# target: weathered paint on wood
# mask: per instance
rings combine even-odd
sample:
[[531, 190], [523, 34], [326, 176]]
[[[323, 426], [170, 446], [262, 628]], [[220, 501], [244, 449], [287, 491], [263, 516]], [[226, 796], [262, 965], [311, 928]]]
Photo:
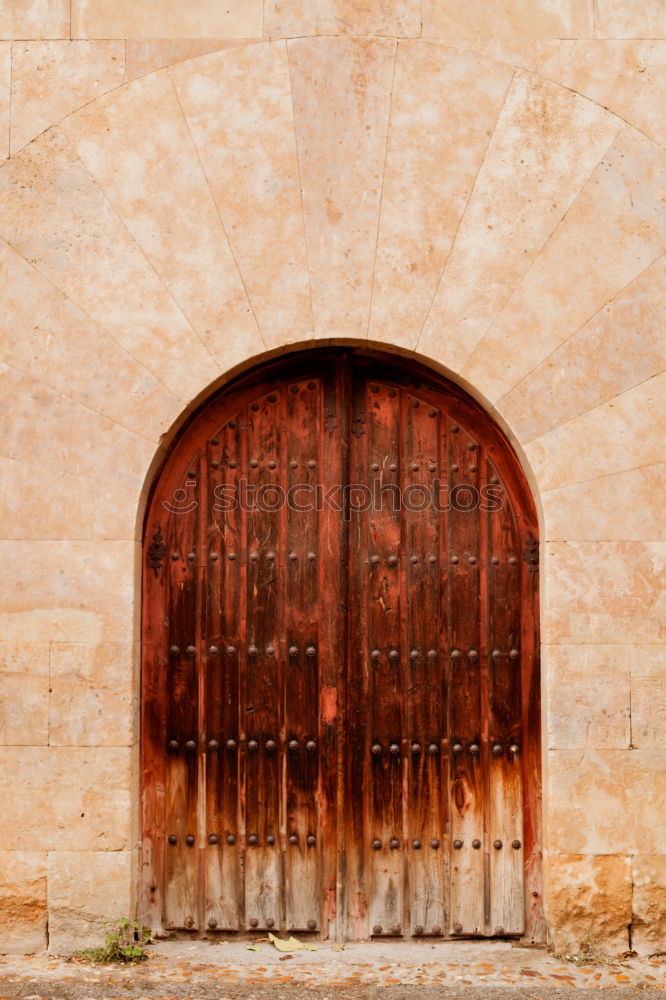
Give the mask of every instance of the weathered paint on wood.
[[[523, 558], [537, 532], [533, 505], [517, 461], [500, 432], [461, 391], [424, 372], [361, 351], [299, 355], [243, 379], [203, 407], [174, 447], [154, 489], [145, 527], [142, 740], [142, 897], [145, 911], [172, 928], [228, 931], [302, 930], [337, 937], [539, 934], [542, 925], [539, 815], [538, 590], [534, 552]], [[225, 490], [244, 481], [268, 502], [253, 510], [228, 507]], [[269, 500], [298, 485], [320, 489], [319, 502], [283, 504]], [[501, 510], [483, 510], [472, 498], [490, 485], [503, 492]], [[438, 505], [419, 501], [439, 484]]]
[[[198, 928], [198, 766], [199, 760], [198, 693], [198, 663], [201, 653], [197, 622], [198, 564], [199, 559], [197, 521], [191, 518], [170, 521], [166, 535], [168, 584], [165, 627], [167, 662], [167, 710], [166, 821], [167, 830], [165, 915], [167, 928]], [[200, 470], [198, 458], [191, 458], [185, 473], [188, 483], [194, 483], [197, 493]]]
[[[501, 510], [488, 513], [488, 632], [490, 652], [489, 667], [489, 690], [491, 763], [489, 780], [490, 806], [489, 838], [490, 842], [490, 929], [495, 934], [523, 933], [524, 927], [523, 882], [522, 775], [520, 757], [522, 750], [520, 647], [520, 549], [513, 511], [507, 504]], [[489, 480], [499, 479], [497, 470], [488, 462]]]
[[[434, 490], [443, 473], [442, 411], [414, 395], [403, 392], [403, 459], [406, 484], [411, 492], [411, 505], [405, 512], [404, 546], [407, 559], [403, 578], [405, 585], [407, 633], [404, 644], [410, 655], [406, 661], [408, 678], [404, 689], [408, 724], [406, 753], [409, 761], [407, 804], [409, 863], [408, 877], [411, 935], [442, 935], [445, 925], [446, 883], [448, 856], [444, 848], [448, 840], [448, 801], [442, 794], [447, 771], [446, 728], [447, 684], [442, 665], [446, 661], [441, 642], [446, 619], [442, 614], [442, 601], [445, 591], [442, 582], [441, 565], [446, 556], [444, 546], [445, 532], [441, 514], [433, 504], [424, 505], [425, 489]], [[416, 851], [409, 846], [418, 841], [422, 845]]]
[[471, 494], [465, 485], [479, 486], [479, 445], [468, 429], [456, 418], [450, 418], [447, 427], [447, 450], [451, 508], [449, 512], [447, 565], [449, 577], [448, 599], [449, 621], [447, 652], [450, 673], [451, 827], [450, 855], [451, 877], [450, 931], [455, 934], [483, 934], [485, 929], [484, 770], [486, 751], [484, 736], [484, 706], [481, 691], [481, 667], [487, 653], [481, 645], [481, 597], [480, 574], [481, 553], [480, 512], [466, 510]]
[[[279, 839], [278, 738], [279, 733], [278, 710], [280, 702], [279, 672], [281, 629], [280, 619], [284, 602], [280, 600], [278, 549], [280, 540], [278, 512], [270, 510], [269, 488], [275, 485], [281, 427], [280, 412], [283, 392], [273, 391], [252, 401], [247, 412], [242, 465], [251, 491], [265, 490], [267, 504], [247, 513], [246, 576], [246, 640], [243, 696], [240, 707], [245, 769], [245, 913], [247, 929], [273, 929], [280, 926]], [[229, 657], [237, 657], [238, 651], [226, 650]]]
[[235, 410], [208, 442], [208, 510], [199, 520], [207, 526], [206, 550], [208, 554], [205, 601], [206, 633], [203, 650], [206, 664], [205, 709], [206, 769], [206, 810], [205, 825], [208, 842], [205, 854], [205, 925], [211, 929], [237, 931], [241, 926], [243, 911], [240, 898], [239, 832], [239, 726], [240, 660], [227, 657], [224, 652], [230, 647], [241, 648], [241, 624], [245, 619], [238, 541], [243, 534], [239, 510], [221, 512], [217, 509], [220, 490], [238, 483], [240, 459], [240, 414]]
[[[318, 781], [320, 768], [319, 695], [319, 664], [321, 656], [318, 611], [320, 601], [318, 559], [328, 557], [321, 550], [318, 513], [314, 506], [304, 501], [308, 491], [302, 490], [303, 496], [282, 512], [286, 522], [286, 645], [284, 694], [287, 743], [286, 757], [286, 819], [287, 835], [285, 881], [286, 926], [289, 931], [316, 931], [320, 925]], [[291, 383], [286, 394], [285, 455], [289, 487], [295, 490], [303, 484], [315, 486], [320, 475], [322, 461], [320, 423], [322, 412], [322, 387], [320, 378]]]
[[392, 387], [362, 379], [357, 398], [362, 399], [366, 433], [355, 438], [357, 461], [351, 464], [351, 481], [368, 485], [376, 500], [372, 509], [359, 516], [359, 531], [352, 549], [363, 582], [362, 619], [367, 625], [359, 630], [368, 681], [370, 728], [368, 733], [370, 770], [368, 791], [369, 823], [365, 842], [357, 846], [370, 854], [371, 868], [369, 878], [369, 929], [373, 936], [397, 936], [403, 933], [404, 904], [403, 761], [405, 646], [404, 546], [401, 535], [402, 513], [393, 503], [382, 504], [380, 470], [385, 469], [389, 480], [398, 480], [398, 453], [401, 421], [399, 393]]

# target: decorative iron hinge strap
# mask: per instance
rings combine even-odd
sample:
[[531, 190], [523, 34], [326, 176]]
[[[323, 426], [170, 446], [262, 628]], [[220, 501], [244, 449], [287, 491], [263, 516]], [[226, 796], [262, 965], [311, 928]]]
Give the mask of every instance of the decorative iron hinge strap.
[[523, 557], [526, 563], [528, 564], [530, 572], [538, 572], [539, 564], [539, 543], [529, 531], [523, 553]]
[[153, 569], [156, 577], [159, 575], [159, 571], [161, 567], [167, 551], [162, 534], [161, 526], [158, 526], [151, 543], [147, 550], [147, 554], [151, 569]]

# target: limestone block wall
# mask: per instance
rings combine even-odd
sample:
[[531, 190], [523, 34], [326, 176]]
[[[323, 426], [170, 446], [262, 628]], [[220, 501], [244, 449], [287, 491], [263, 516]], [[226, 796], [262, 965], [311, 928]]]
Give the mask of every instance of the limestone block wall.
[[98, 939], [104, 920], [132, 912], [136, 896], [138, 825], [138, 570], [142, 510], [153, 471], [184, 414], [231, 375], [268, 354], [321, 342], [365, 342], [415, 355], [464, 384], [505, 426], [525, 464], [541, 511], [546, 915], [554, 946], [654, 952], [666, 946], [666, 833], [658, 815], [666, 792], [665, 530], [663, 516], [666, 281], [666, 6], [662, 0], [318, 0], [189, 0], [5, 0], [0, 9], [0, 154], [9, 159], [0, 168], [0, 323], [3, 414], [0, 426], [0, 802], [0, 950], [63, 952]]

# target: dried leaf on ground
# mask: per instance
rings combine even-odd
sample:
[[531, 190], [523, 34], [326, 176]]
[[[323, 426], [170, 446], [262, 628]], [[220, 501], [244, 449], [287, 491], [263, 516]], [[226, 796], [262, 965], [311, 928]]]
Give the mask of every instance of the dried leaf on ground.
[[291, 952], [301, 950], [305, 947], [303, 943], [292, 937], [285, 940], [280, 939], [271, 933], [269, 933], [269, 939], [277, 950], [283, 952]]

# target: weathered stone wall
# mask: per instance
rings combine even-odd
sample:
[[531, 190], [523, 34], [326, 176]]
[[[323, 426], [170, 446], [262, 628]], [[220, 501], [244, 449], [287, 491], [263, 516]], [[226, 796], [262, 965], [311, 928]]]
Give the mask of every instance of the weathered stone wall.
[[0, 170], [0, 320], [2, 347], [0, 683], [0, 947], [19, 952], [45, 948], [60, 952], [98, 939], [102, 922], [133, 909], [138, 837], [137, 710], [138, 540], [149, 475], [177, 420], [211, 388], [264, 354], [319, 340], [362, 340], [416, 354], [469, 387], [507, 428], [524, 462], [542, 513], [543, 679], [547, 913], [555, 946], [575, 949], [587, 942], [648, 953], [666, 946], [666, 831], [659, 815], [666, 790], [664, 460], [666, 233], [666, 6], [662, 0], [242, 0], [219, 4], [204, 0], [4, 0], [0, 19], [0, 152], [12, 156]]

